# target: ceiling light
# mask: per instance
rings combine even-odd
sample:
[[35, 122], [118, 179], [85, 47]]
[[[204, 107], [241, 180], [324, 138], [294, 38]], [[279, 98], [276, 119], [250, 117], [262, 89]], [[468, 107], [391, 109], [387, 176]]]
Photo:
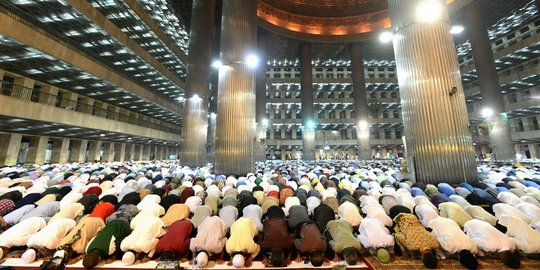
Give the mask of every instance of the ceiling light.
[[382, 32], [379, 37], [380, 42], [384, 43], [388, 43], [392, 41], [393, 39], [393, 33], [389, 31], [384, 31], [386, 32]]
[[58, 132], [62, 132], [66, 130], [62, 128], [60, 128], [59, 127]]
[[100, 137], [105, 137], [105, 134], [100, 134]]
[[451, 27], [450, 33], [453, 34], [458, 34], [462, 33], [465, 29], [462, 25], [455, 25]]
[[427, 23], [431, 23], [436, 21], [440, 18], [443, 11], [443, 7], [440, 0], [424, 0], [417, 6], [416, 13], [417, 19], [422, 22]]

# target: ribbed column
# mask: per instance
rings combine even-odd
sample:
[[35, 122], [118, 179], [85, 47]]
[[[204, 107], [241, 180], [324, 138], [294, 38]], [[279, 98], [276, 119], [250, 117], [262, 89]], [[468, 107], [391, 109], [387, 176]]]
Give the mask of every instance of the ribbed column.
[[354, 43], [351, 47], [351, 60], [352, 70], [353, 90], [355, 114], [355, 124], [357, 135], [357, 143], [358, 159], [363, 160], [371, 160], [371, 148], [369, 134], [370, 134], [369, 129], [368, 108], [367, 95], [365, 85], [365, 79], [363, 58], [360, 44]]
[[300, 61], [301, 83], [301, 89], [302, 123], [302, 150], [303, 160], [315, 160], [315, 117], [313, 103], [314, 103], [313, 90], [312, 60], [311, 49], [311, 45], [308, 43], [302, 43], [300, 46]]
[[247, 66], [246, 59], [249, 54], [256, 52], [256, 18], [257, 0], [235, 0], [223, 2], [220, 50], [220, 58], [224, 65], [219, 70], [217, 121], [216, 136], [216, 161], [215, 168], [217, 173], [226, 174], [246, 174], [254, 170], [254, 146], [256, 125], [255, 120], [255, 70]]
[[32, 164], [43, 164], [45, 161], [45, 156], [48, 144], [49, 137], [47, 136], [35, 136], [31, 137], [25, 163]]
[[90, 141], [88, 145], [88, 160], [92, 162], [96, 161], [100, 161], [101, 157], [101, 153], [102, 143], [101, 141]]
[[262, 33], [258, 33], [257, 39], [258, 47], [258, 53], [261, 57], [260, 65], [257, 70], [256, 79], [256, 121], [257, 125], [255, 147], [255, 161], [266, 161], [266, 133], [268, 126], [268, 120], [266, 114], [266, 59], [262, 56], [266, 56], [266, 44], [264, 35]]
[[70, 139], [66, 138], [55, 138], [54, 140], [53, 138], [52, 151], [50, 163], [54, 163], [63, 164], [68, 162], [69, 152]]
[[86, 155], [88, 143], [88, 140], [71, 140], [70, 147], [70, 161], [72, 162], [81, 163], [86, 161]]
[[[396, 61], [402, 108], [402, 114], [406, 138], [406, 144], [408, 156], [413, 162], [416, 180], [428, 183], [448, 182], [453, 183], [477, 181], [476, 166], [471, 134], [468, 129], [468, 117], [463, 89], [453, 39], [450, 33], [450, 25], [447, 8], [444, 0], [437, 0], [442, 7], [442, 14], [441, 18], [431, 23], [419, 22], [416, 17], [416, 9], [421, 0], [389, 0], [389, 7], [392, 24], [395, 34], [393, 42]], [[456, 87], [456, 94], [450, 95], [451, 89]]]
[[204, 165], [206, 161], [206, 150], [208, 115], [208, 99], [210, 78], [211, 58], [213, 23], [215, 4], [215, 0], [193, 0], [189, 49], [187, 73], [186, 90], [186, 99], [184, 105], [184, 115], [182, 131], [183, 139], [182, 143], [181, 164], [193, 167], [199, 167]]
[[138, 146], [134, 144], [131, 144], [127, 146], [126, 155], [124, 159], [134, 161], [132, 160], [136, 160], [140, 157], [139, 156], [135, 154], [137, 154], [137, 150]]
[[110, 142], [103, 142], [102, 145], [103, 149], [102, 160], [105, 161], [109, 161], [109, 162], [113, 161], [114, 157], [115, 144]]
[[14, 134], [0, 134], [0, 166], [12, 166], [17, 164], [19, 154], [21, 146], [22, 134], [18, 134], [12, 133]]
[[489, 109], [493, 111], [493, 115], [486, 118], [490, 143], [494, 153], [494, 159], [501, 160], [515, 160], [516, 154], [512, 146], [512, 141], [511, 132], [504, 104], [504, 100], [500, 87], [498, 75], [494, 60], [493, 52], [485, 23], [477, 1], [464, 8], [464, 18], [469, 39], [471, 45], [473, 58], [478, 76], [478, 82], [482, 99], [482, 105], [483, 109]]
[[[126, 144], [124, 143], [116, 143], [114, 147], [114, 161], [123, 162], [126, 158]], [[129, 161], [129, 158], [128, 159]]]

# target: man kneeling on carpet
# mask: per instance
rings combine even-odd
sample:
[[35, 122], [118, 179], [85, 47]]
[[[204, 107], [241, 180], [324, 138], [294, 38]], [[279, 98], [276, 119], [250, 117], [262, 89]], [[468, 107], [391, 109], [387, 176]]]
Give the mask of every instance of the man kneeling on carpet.
[[121, 258], [121, 252], [120, 247], [121, 243], [131, 232], [129, 224], [123, 220], [113, 220], [106, 225], [89, 243], [86, 249], [86, 254], [83, 260], [83, 266], [87, 269], [93, 268], [100, 263], [101, 260], [113, 255], [112, 259]]
[[469, 239], [454, 220], [442, 217], [437, 217], [429, 222], [429, 226], [432, 230], [432, 234], [436, 237], [444, 251], [450, 255], [457, 255], [461, 264], [468, 269], [478, 269], [478, 262], [476, 258], [473, 254], [477, 252], [477, 245]]
[[[137, 258], [143, 258], [147, 256], [146, 260], [153, 256], [155, 249], [160, 237], [166, 232], [163, 230], [164, 224], [160, 218], [154, 216], [148, 215], [143, 220], [139, 220], [137, 225], [130, 235], [125, 238], [121, 243], [121, 250], [125, 253], [122, 258], [122, 262], [126, 265], [130, 265], [134, 263]], [[135, 219], [131, 222], [135, 221]]]
[[227, 240], [226, 236], [228, 229], [219, 216], [215, 216], [205, 218], [198, 228], [196, 237], [191, 239], [190, 245], [190, 249], [195, 260], [196, 265], [200, 268], [206, 267], [210, 256], [220, 254], [220, 258], [217, 261], [219, 265], [223, 262], [224, 248]]
[[292, 247], [293, 242], [292, 242], [288, 232], [288, 226], [285, 217], [284, 211], [279, 206], [273, 206], [268, 209], [263, 227], [263, 239], [261, 243], [261, 249], [263, 252], [263, 259], [262, 261], [265, 266], [283, 267], [289, 264]]
[[408, 257], [408, 252], [419, 252], [424, 266], [430, 269], [434, 269], [437, 268], [438, 260], [434, 252], [440, 248], [439, 243], [436, 238], [425, 229], [418, 218], [413, 214], [411, 214], [409, 209], [400, 205], [391, 207], [390, 211], [390, 215], [394, 222], [395, 240], [400, 252], [403, 256]]
[[362, 247], [358, 241], [353, 234], [353, 229], [350, 223], [346, 221], [342, 220], [333, 220], [327, 223], [327, 232], [326, 237], [329, 242], [330, 246], [335, 253], [334, 261], [339, 261], [339, 255], [342, 255], [348, 265], [356, 265], [359, 259], [358, 253], [362, 253]]
[[250, 218], [241, 217], [231, 225], [230, 236], [226, 243], [226, 250], [232, 259], [229, 265], [231, 264], [236, 268], [247, 267], [251, 266], [251, 261], [256, 257], [260, 250], [260, 246], [253, 241], [254, 237], [258, 235], [258, 230], [254, 222]]

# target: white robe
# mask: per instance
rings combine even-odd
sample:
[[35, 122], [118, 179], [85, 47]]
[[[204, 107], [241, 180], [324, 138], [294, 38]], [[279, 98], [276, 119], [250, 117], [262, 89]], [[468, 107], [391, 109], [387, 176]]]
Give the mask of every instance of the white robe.
[[367, 248], [371, 248], [390, 247], [394, 245], [394, 239], [393, 237], [383, 223], [377, 219], [373, 218], [363, 218], [358, 229], [359, 233], [357, 237], [360, 242], [363, 246]]
[[38, 217], [31, 217], [20, 222], [7, 230], [0, 235], [0, 246], [9, 248], [17, 246], [24, 246], [27, 242], [30, 237], [41, 229], [46, 226], [46, 222], [44, 218]]
[[473, 253], [477, 253], [477, 245], [473, 241], [469, 239], [456, 222], [448, 218], [438, 217], [429, 222], [429, 226], [432, 230], [432, 234], [436, 237], [440, 244], [443, 250], [451, 254], [455, 254], [463, 250], [467, 250]]

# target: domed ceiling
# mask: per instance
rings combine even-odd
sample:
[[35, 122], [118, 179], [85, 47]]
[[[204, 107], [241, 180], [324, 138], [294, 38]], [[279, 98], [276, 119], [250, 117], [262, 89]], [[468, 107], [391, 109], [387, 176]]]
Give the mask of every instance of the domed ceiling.
[[[259, 25], [273, 32], [286, 36], [297, 39], [316, 41], [337, 42], [343, 42], [369, 38], [373, 36], [373, 32], [387, 28], [391, 25], [388, 11], [387, 0], [259, 0], [257, 13]], [[448, 4], [454, 0], [447, 0]]]

